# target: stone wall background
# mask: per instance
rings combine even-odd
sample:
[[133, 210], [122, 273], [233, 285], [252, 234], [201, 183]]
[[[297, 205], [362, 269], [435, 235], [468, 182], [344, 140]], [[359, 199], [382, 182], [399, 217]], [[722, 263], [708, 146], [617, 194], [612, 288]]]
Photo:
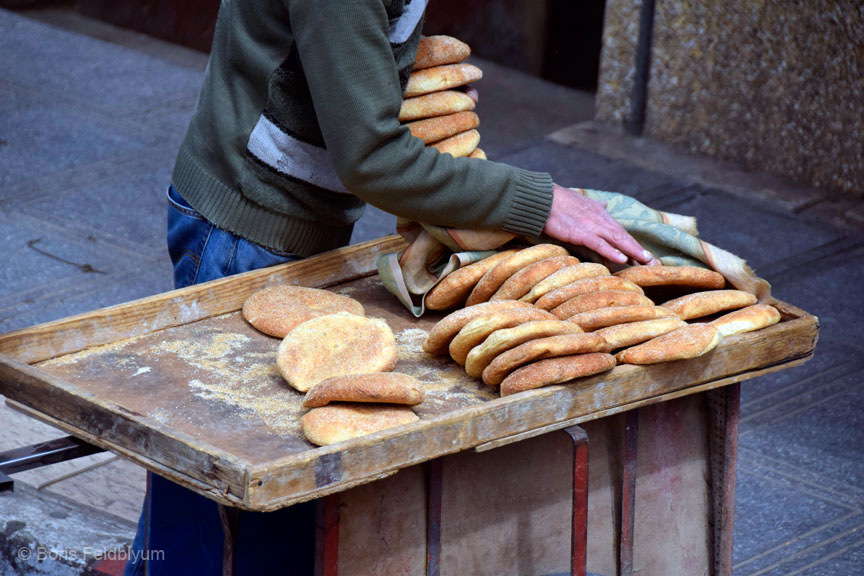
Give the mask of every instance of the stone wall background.
[[[864, 3], [859, 0], [657, 0], [645, 127], [645, 134], [687, 147], [690, 151], [737, 162], [749, 169], [768, 171], [822, 188], [838, 189], [855, 196], [864, 196]], [[623, 125], [629, 114], [641, 0], [608, 0], [597, 99], [597, 121]]]

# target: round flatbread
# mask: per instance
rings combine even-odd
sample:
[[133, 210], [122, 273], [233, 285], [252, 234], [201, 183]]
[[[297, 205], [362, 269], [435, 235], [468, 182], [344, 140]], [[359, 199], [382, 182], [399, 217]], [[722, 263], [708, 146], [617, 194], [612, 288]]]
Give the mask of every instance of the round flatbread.
[[492, 361], [482, 372], [482, 378], [485, 384], [492, 386], [499, 385], [509, 373], [522, 366], [534, 361], [548, 358], [606, 351], [607, 343], [598, 335], [587, 333], [554, 336], [536, 339], [526, 342], [504, 352], [496, 357]]
[[473, 99], [462, 91], [454, 90], [437, 92], [403, 100], [398, 118], [400, 122], [405, 122], [420, 119], [440, 116], [457, 113], [457, 112], [474, 110], [476, 105]]
[[469, 158], [486, 160], [487, 158], [485, 151], [480, 148], [476, 148], [472, 153], [468, 155]]
[[413, 70], [418, 70], [460, 62], [472, 54], [469, 45], [455, 38], [444, 35], [434, 35], [421, 38], [419, 42]]
[[546, 359], [522, 367], [511, 373], [501, 384], [500, 390], [503, 397], [508, 395], [553, 384], [558, 384], [608, 371], [615, 367], [616, 363], [613, 356], [603, 353], [593, 353]]
[[277, 365], [284, 379], [297, 390], [304, 392], [320, 381], [337, 376], [391, 371], [398, 361], [398, 351], [393, 333], [384, 320], [359, 316], [344, 312], [340, 312], [311, 319], [296, 327], [280, 344], [277, 354]]
[[566, 267], [554, 273], [540, 282], [526, 294], [519, 299], [531, 303], [538, 301], [543, 295], [583, 279], [595, 277], [610, 276], [610, 271], [606, 267], [600, 264], [592, 263], [582, 263]]
[[675, 316], [673, 311], [656, 306], [643, 306], [627, 306], [597, 309], [574, 315], [566, 320], [578, 325], [585, 331], [592, 331], [615, 325], [648, 320]]
[[446, 316], [433, 326], [422, 346], [424, 351], [433, 355], [447, 353], [450, 342], [465, 325], [472, 320], [479, 317], [519, 308], [534, 308], [529, 304], [516, 301], [499, 301], [479, 304], [455, 311]]
[[552, 244], [539, 244], [521, 250], [507, 259], [499, 263], [485, 274], [478, 282], [467, 299], [466, 304], [472, 305], [487, 301], [507, 279], [520, 270], [538, 261], [557, 256], [568, 256], [567, 250], [562, 247]]
[[536, 307], [546, 310], [551, 310], [571, 299], [586, 294], [611, 290], [620, 291], [630, 291], [640, 294], [645, 294], [641, 288], [628, 280], [614, 276], [599, 276], [579, 280], [545, 294], [534, 302]]
[[430, 310], [444, 310], [456, 307], [463, 303], [482, 276], [501, 261], [516, 253], [518, 251], [514, 249], [497, 253], [482, 260], [473, 263], [454, 271], [445, 277], [426, 294], [425, 300], [426, 308]]
[[724, 311], [742, 308], [756, 304], [758, 298], [750, 293], [738, 290], [712, 290], [714, 291], [699, 292], [687, 295], [666, 302], [660, 306], [672, 311], [685, 320], [707, 316]]
[[345, 404], [335, 404], [312, 409], [302, 417], [301, 421], [303, 433], [309, 441], [318, 446], [324, 446], [363, 436], [383, 430], [418, 421], [419, 417], [407, 406]]
[[722, 339], [722, 335], [716, 327], [709, 324], [694, 324], [684, 326], [634, 347], [625, 349], [616, 355], [617, 362], [622, 363], [645, 365], [699, 357], [714, 349]]
[[268, 335], [283, 338], [298, 325], [313, 318], [342, 311], [361, 316], [365, 313], [361, 303], [351, 298], [325, 290], [296, 286], [271, 286], [255, 292], [244, 302], [242, 309], [243, 316], [254, 328]]
[[781, 320], [781, 315], [773, 306], [762, 304], [757, 304], [724, 315], [710, 323], [720, 330], [719, 331], [723, 337], [757, 330], [777, 323]]
[[601, 336], [608, 344], [608, 351], [632, 346], [666, 334], [687, 324], [678, 317], [670, 317], [616, 325], [597, 330], [594, 334]]
[[629, 280], [642, 287], [667, 286], [682, 286], [697, 289], [709, 290], [724, 288], [725, 280], [723, 276], [715, 271], [694, 266], [653, 266], [635, 266], [619, 271], [615, 275]]
[[468, 130], [432, 144], [431, 147], [436, 148], [439, 152], [449, 154], [456, 158], [468, 156], [476, 149], [480, 141], [480, 133], [476, 130]]
[[473, 348], [466, 357], [465, 364], [466, 371], [470, 376], [479, 377], [492, 360], [500, 354], [525, 342], [539, 338], [568, 334], [577, 334], [583, 332], [578, 327], [571, 323], [558, 320], [540, 320], [525, 323], [512, 328], [500, 329], [490, 334], [482, 344]]
[[654, 302], [642, 294], [631, 291], [611, 291], [607, 291], [590, 293], [577, 296], [563, 303], [551, 311], [556, 317], [564, 319], [569, 318], [577, 314], [595, 309], [626, 306], [653, 306]]
[[533, 263], [516, 272], [506, 280], [490, 298], [490, 301], [501, 300], [516, 300], [523, 296], [539, 282], [562, 268], [580, 263], [577, 257], [562, 255], [544, 259]]
[[447, 90], [469, 84], [481, 79], [483, 75], [481, 70], [472, 64], [464, 63], [458, 63], [433, 67], [415, 71], [410, 74], [409, 79], [403, 94], [403, 98], [411, 98], [425, 94]]
[[419, 138], [426, 144], [430, 144], [475, 128], [479, 127], [479, 117], [471, 110], [448, 115], [419, 120], [405, 124], [411, 132], [412, 136]]
[[555, 320], [555, 316], [548, 312], [531, 308], [517, 309], [499, 312], [488, 316], [481, 316], [466, 324], [453, 339], [449, 346], [450, 355], [459, 365], [464, 365], [467, 356], [473, 348], [480, 344], [494, 331], [519, 325], [529, 321], [544, 320]]
[[318, 383], [308, 390], [304, 399], [303, 406], [311, 408], [324, 406], [332, 402], [383, 403], [410, 405], [416, 405], [422, 403], [424, 399], [424, 392], [421, 383], [411, 376], [395, 372], [381, 372], [383, 373], [353, 374], [329, 378]]

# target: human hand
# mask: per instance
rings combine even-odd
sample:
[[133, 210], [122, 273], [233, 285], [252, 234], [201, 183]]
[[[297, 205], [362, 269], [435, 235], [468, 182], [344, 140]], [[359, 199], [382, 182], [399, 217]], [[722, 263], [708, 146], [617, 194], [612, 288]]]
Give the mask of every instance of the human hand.
[[584, 246], [611, 261], [623, 264], [629, 262], [636, 264], [653, 264], [654, 259], [650, 252], [643, 249], [630, 235], [605, 209], [605, 203], [591, 199], [580, 193], [555, 184], [553, 188], [553, 201], [548, 220], [543, 232], [553, 238], [576, 245]]
[[476, 105], [479, 100], [479, 94], [476, 88], [471, 85], [467, 85], [463, 87], [465, 94], [469, 96], [473, 100]]

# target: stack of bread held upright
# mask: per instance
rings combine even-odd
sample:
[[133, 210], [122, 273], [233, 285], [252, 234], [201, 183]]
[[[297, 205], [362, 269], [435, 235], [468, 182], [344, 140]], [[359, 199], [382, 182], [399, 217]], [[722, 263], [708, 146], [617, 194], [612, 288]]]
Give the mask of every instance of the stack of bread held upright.
[[[647, 364], [697, 357], [713, 349], [723, 336], [757, 329], [779, 322], [780, 315], [773, 307], [756, 304], [755, 296], [739, 290], [724, 290], [724, 276], [710, 270], [694, 267], [632, 267], [612, 275], [604, 265], [580, 262], [563, 248], [546, 243], [519, 250], [504, 251], [451, 273], [426, 294], [426, 307], [434, 311], [465, 307], [444, 317], [431, 330], [422, 347], [429, 354], [448, 354], [470, 374], [491, 386], [499, 386], [502, 396], [551, 384], [561, 383], [610, 370], [618, 363]], [[659, 306], [644, 293], [646, 288], [661, 295], [671, 287], [678, 293], [689, 292]], [[744, 308], [716, 318], [717, 313]], [[687, 320], [704, 320], [690, 325]]]
[[477, 129], [480, 120], [474, 111], [475, 101], [461, 88], [482, 78], [482, 71], [474, 65], [462, 61], [471, 54], [470, 46], [456, 39], [446, 36], [430, 36], [421, 39], [413, 69], [406, 87], [399, 118], [415, 137], [422, 139], [426, 145], [457, 157], [487, 158], [485, 154], [479, 147], [480, 135]]
[[254, 292], [244, 303], [242, 310], [245, 319], [260, 332], [282, 339], [275, 358], [281, 375], [290, 386], [305, 394], [303, 407], [313, 408], [302, 417], [302, 428], [305, 435], [313, 444], [327, 445], [418, 420], [410, 406], [423, 402], [424, 392], [418, 381], [408, 375], [392, 372], [398, 361], [398, 351], [393, 333], [384, 320], [366, 317], [362, 304], [351, 298], [324, 290], [294, 286], [273, 286]]

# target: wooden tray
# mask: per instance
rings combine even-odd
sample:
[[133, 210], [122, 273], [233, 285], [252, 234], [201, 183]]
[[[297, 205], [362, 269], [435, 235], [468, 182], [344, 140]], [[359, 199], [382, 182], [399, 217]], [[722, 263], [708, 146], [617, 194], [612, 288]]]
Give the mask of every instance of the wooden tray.
[[[446, 357], [431, 358], [419, 347], [440, 313], [415, 320], [377, 280], [376, 256], [404, 248], [401, 238], [389, 237], [303, 260], [210, 282], [30, 328], [0, 336], [0, 392], [29, 413], [90, 442], [117, 453], [221, 503], [251, 510], [272, 510], [382, 478], [407, 466], [466, 449], [482, 450], [643, 405], [722, 386], [802, 363], [812, 355], [818, 332], [818, 319], [796, 308], [778, 302], [784, 321], [767, 329], [726, 339], [714, 352], [701, 358], [646, 367], [620, 366], [610, 372], [568, 385], [550, 387], [501, 398]], [[282, 382], [274, 363], [279, 340], [259, 334], [244, 321], [239, 311], [246, 297], [262, 287], [282, 283], [326, 287], [362, 301], [369, 316], [385, 318], [396, 335], [401, 352], [397, 370], [416, 376], [426, 385], [427, 401], [415, 408], [421, 421], [328, 447], [316, 447], [304, 440], [299, 424], [302, 396]]]

